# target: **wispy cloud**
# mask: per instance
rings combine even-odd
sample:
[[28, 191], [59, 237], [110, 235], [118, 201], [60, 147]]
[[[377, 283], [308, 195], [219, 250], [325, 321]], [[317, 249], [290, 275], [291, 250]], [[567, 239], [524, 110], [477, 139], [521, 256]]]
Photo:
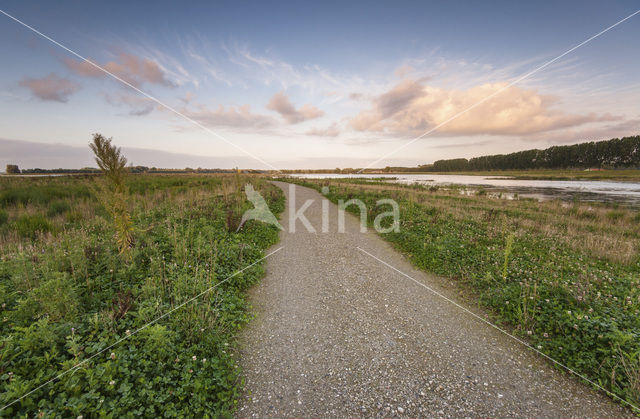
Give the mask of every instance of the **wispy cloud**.
[[[158, 63], [150, 59], [142, 58], [132, 54], [126, 53], [119, 53], [117, 60], [111, 61], [101, 64], [91, 60], [109, 72], [117, 76], [123, 80], [137, 87], [141, 86], [145, 83], [160, 85], [173, 88], [174, 84], [168, 78]], [[67, 68], [74, 73], [85, 77], [102, 78], [108, 76], [105, 72], [85, 61], [69, 58], [65, 58], [63, 61]]]
[[29, 89], [34, 97], [46, 101], [67, 102], [71, 95], [80, 89], [80, 86], [76, 83], [70, 80], [62, 78], [51, 72], [48, 76], [41, 78], [25, 78], [20, 81], [19, 85]]
[[135, 116], [142, 116], [150, 114], [150, 113], [159, 106], [154, 101], [144, 96], [131, 93], [118, 93], [116, 94], [105, 94], [105, 99], [107, 103], [116, 106], [124, 106], [128, 108], [128, 115]]
[[340, 130], [337, 124], [335, 123], [323, 128], [313, 128], [307, 131], [306, 135], [312, 136], [327, 137], [336, 137], [340, 134]]
[[287, 97], [282, 91], [273, 95], [266, 107], [278, 113], [290, 124], [295, 124], [320, 117], [325, 114], [321, 110], [310, 104], [304, 104], [297, 110]]
[[274, 125], [275, 121], [270, 117], [252, 112], [250, 105], [246, 105], [225, 107], [221, 104], [214, 108], [210, 108], [204, 105], [200, 105], [195, 109], [186, 108], [181, 109], [181, 113], [190, 118], [210, 128], [225, 127], [241, 128], [245, 129], [252, 128], [266, 128]]

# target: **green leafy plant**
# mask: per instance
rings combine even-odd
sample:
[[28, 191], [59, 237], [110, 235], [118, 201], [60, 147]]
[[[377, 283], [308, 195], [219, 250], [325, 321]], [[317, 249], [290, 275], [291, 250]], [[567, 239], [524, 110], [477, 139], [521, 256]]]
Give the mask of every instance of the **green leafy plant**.
[[113, 145], [111, 138], [107, 139], [100, 134], [93, 134], [93, 141], [89, 145], [95, 156], [95, 160], [107, 179], [106, 185], [102, 185], [101, 192], [98, 196], [102, 198], [103, 204], [108, 211], [112, 215], [116, 232], [116, 239], [119, 250], [121, 254], [128, 253], [134, 242], [133, 231], [133, 225], [128, 207], [128, 193], [125, 181], [126, 177], [126, 166], [127, 160], [122, 154], [120, 148]]
[[33, 291], [35, 299], [39, 302], [42, 314], [46, 315], [53, 321], [57, 320], [74, 321], [78, 313], [78, 295], [74, 281], [67, 273], [61, 272], [53, 272], [49, 278]]
[[509, 259], [512, 251], [515, 238], [515, 233], [511, 233], [507, 236], [506, 240], [504, 254], [504, 258], [502, 272], [502, 277], [505, 282], [507, 279], [507, 274], [509, 263]]

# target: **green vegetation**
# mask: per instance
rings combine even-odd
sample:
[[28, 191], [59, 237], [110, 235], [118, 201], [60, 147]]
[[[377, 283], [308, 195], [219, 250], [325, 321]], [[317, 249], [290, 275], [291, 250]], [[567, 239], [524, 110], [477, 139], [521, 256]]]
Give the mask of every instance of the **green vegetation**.
[[452, 279], [471, 299], [490, 309], [496, 320], [512, 327], [513, 332], [527, 340], [546, 354], [588, 377], [631, 403], [640, 404], [640, 256], [638, 246], [640, 235], [639, 213], [630, 209], [615, 209], [604, 205], [496, 199], [481, 195], [462, 195], [459, 190], [417, 185], [408, 186], [361, 180], [309, 180], [289, 178], [285, 180], [318, 189], [329, 186], [329, 200], [360, 198], [369, 207], [368, 222], [385, 209], [376, 207], [375, 202], [383, 198], [394, 198], [401, 207], [400, 232], [383, 234], [384, 238], [406, 254], [415, 265], [424, 270]]
[[20, 170], [18, 166], [13, 164], [7, 164], [6, 167], [5, 173], [8, 174], [19, 174], [20, 172]]
[[[260, 262], [224, 282], [228, 277], [264, 257], [264, 250], [277, 241], [278, 228], [250, 220], [238, 233], [228, 220], [237, 218], [250, 206], [241, 190], [248, 181], [259, 191], [276, 214], [285, 208], [282, 191], [257, 177], [226, 175], [129, 175], [124, 179], [123, 202], [130, 217], [135, 239], [126, 254], [120, 254], [117, 225], [105, 201], [114, 197], [98, 195], [101, 179], [97, 176], [36, 178], [0, 177], [0, 408], [67, 370], [78, 367], [3, 410], [2, 415], [14, 417], [145, 416], [230, 417], [238, 399], [241, 384], [233, 349], [233, 337], [248, 318], [245, 291], [264, 274]], [[180, 309], [139, 331], [143, 326], [175, 308]], [[180, 305], [211, 287], [216, 287], [185, 306]], [[104, 349], [126, 337], [131, 336], [101, 353]]]
[[535, 149], [500, 155], [491, 155], [472, 158], [468, 160], [463, 158], [436, 161], [433, 165], [425, 168], [431, 171], [443, 172], [462, 171], [542, 169], [576, 168], [635, 167], [640, 167], [640, 136], [616, 138], [607, 141], [589, 142], [565, 146], [555, 146], [542, 150]]
[[134, 243], [133, 226], [130, 214], [128, 201], [129, 195], [126, 183], [127, 172], [126, 167], [127, 160], [122, 154], [120, 148], [111, 144], [112, 140], [104, 138], [101, 134], [94, 134], [90, 147], [94, 154], [96, 162], [104, 174], [105, 181], [99, 182], [97, 197], [100, 197], [101, 202], [112, 216], [120, 253], [128, 253]]

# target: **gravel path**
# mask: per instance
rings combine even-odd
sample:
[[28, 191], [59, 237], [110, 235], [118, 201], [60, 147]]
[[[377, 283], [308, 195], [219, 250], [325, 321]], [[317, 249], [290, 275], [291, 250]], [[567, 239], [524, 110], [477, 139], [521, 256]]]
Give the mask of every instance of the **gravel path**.
[[[330, 204], [329, 233], [322, 233], [321, 195], [311, 189], [295, 186], [296, 209], [308, 198], [316, 201], [304, 213], [318, 233], [309, 233], [299, 221], [295, 233], [288, 233], [288, 209], [282, 216], [281, 250], [268, 259], [266, 277], [250, 293], [256, 317], [244, 330], [240, 338], [241, 362], [246, 382], [246, 394], [236, 414], [240, 417], [394, 416], [399, 415], [434, 417], [618, 417], [631, 416], [629, 411], [568, 375], [553, 369], [538, 356], [513, 340], [358, 250], [358, 246], [453, 300], [459, 300], [444, 281], [414, 269], [408, 261], [373, 232], [359, 233], [359, 220], [347, 214], [345, 234], [337, 233], [337, 206]], [[276, 182], [290, 201], [289, 184]]]

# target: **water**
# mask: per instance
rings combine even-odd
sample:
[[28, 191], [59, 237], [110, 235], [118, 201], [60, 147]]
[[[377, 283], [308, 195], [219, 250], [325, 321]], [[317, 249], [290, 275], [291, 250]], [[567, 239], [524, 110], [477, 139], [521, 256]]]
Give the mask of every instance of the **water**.
[[[443, 185], [459, 185], [468, 186], [472, 191], [481, 187], [492, 195], [499, 195], [507, 199], [512, 199], [516, 196], [534, 198], [539, 200], [558, 199], [569, 201], [603, 202], [608, 203], [618, 203], [636, 207], [640, 207], [640, 183], [634, 182], [601, 181], [589, 180], [564, 181], [548, 180], [520, 180], [507, 177], [492, 176], [419, 174], [294, 174], [295, 177], [320, 179], [329, 178], [376, 178], [381, 179], [388, 178], [389, 182], [408, 184]], [[466, 193], [464, 189], [461, 193]]]

